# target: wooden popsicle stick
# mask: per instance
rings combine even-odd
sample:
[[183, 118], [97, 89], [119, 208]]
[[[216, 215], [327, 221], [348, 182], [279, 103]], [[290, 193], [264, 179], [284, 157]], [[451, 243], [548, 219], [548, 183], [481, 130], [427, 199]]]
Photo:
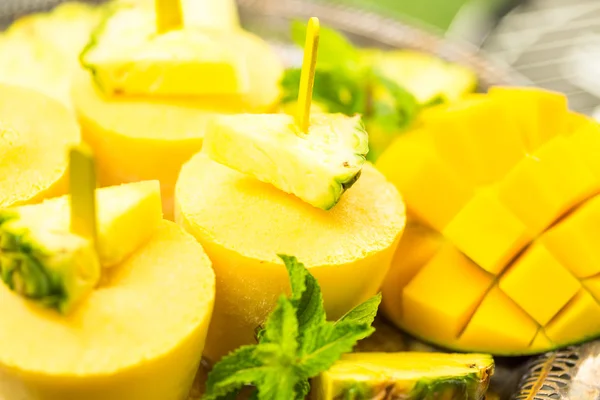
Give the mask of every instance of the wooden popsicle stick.
[[95, 163], [91, 149], [85, 145], [80, 145], [71, 148], [69, 156], [70, 156], [69, 176], [70, 182], [70, 193], [71, 231], [80, 236], [88, 238], [96, 242], [97, 234], [96, 190], [96, 183], [97, 181]]
[[318, 18], [313, 17], [309, 19], [306, 36], [303, 61], [301, 72], [298, 101], [298, 111], [296, 117], [296, 123], [301, 128], [304, 133], [308, 133], [310, 121], [310, 113], [313, 89], [319, 39], [320, 27]]
[[162, 34], [172, 30], [183, 28], [183, 16], [181, 0], [155, 0], [155, 6], [157, 30], [157, 34]]

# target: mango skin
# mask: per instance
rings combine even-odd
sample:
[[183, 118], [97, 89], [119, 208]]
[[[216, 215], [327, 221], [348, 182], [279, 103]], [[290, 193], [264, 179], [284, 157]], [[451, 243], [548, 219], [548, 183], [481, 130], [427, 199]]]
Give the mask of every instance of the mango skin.
[[228, 114], [248, 112], [259, 113], [275, 111], [280, 96], [279, 81], [284, 66], [268, 44], [252, 34], [238, 30], [224, 36], [225, 44], [246, 53], [250, 84], [249, 92], [241, 96], [217, 96], [160, 100], [144, 97], [107, 97], [94, 84], [91, 76], [85, 71], [79, 71], [73, 79], [71, 95], [81, 128], [83, 140], [94, 148], [97, 159], [100, 185], [107, 186], [143, 180], [159, 180], [161, 184], [164, 217], [173, 220], [173, 191], [182, 164], [201, 149], [207, 125], [215, 114]]
[[107, 279], [72, 315], [65, 317], [37, 307], [0, 285], [0, 299], [3, 305], [3, 317], [0, 321], [0, 398], [16, 400], [186, 400], [199, 365], [214, 304], [214, 276], [209, 259], [194, 239], [172, 222], [164, 221], [149, 243], [122, 264], [114, 267]]
[[273, 308], [280, 293], [289, 293], [289, 280], [285, 269], [277, 254], [281, 253], [295, 256], [308, 267], [321, 286], [328, 318], [335, 319], [365, 300], [377, 293], [390, 264], [395, 249], [404, 229], [404, 205], [398, 192], [369, 164], [365, 164], [361, 177], [341, 198], [340, 202], [330, 211], [321, 210], [275, 188], [210, 160], [203, 153], [199, 153], [183, 166], [176, 190], [176, 220], [202, 244], [212, 261], [217, 279], [217, 298], [204, 355], [214, 363], [237, 346], [254, 343], [254, 329], [262, 323]]

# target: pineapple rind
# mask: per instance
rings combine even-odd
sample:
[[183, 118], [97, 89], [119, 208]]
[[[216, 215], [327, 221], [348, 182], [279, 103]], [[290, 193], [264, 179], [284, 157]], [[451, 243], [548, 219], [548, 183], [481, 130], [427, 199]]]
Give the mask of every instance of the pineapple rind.
[[49, 226], [26, 219], [22, 219], [18, 211], [0, 211], [0, 277], [10, 289], [47, 307], [55, 309], [64, 314], [68, 313], [99, 283], [101, 267], [92, 242], [69, 232], [56, 231]]
[[[376, 354], [365, 354], [357, 353], [343, 358], [318, 378], [315, 391], [319, 400], [366, 400], [378, 398], [400, 398], [408, 400], [424, 400], [434, 398], [453, 400], [481, 400], [485, 396], [494, 367], [494, 362], [491, 356], [479, 354], [406, 353], [386, 353], [387, 360], [383, 359], [378, 362]], [[394, 366], [389, 365], [389, 357], [396, 358], [400, 365]], [[361, 357], [366, 357], [366, 363], [361, 362]]]

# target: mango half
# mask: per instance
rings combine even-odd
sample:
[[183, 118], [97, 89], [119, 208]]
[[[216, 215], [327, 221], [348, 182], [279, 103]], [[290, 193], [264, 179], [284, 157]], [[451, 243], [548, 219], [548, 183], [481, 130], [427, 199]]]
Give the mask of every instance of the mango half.
[[439, 108], [429, 114], [419, 129], [397, 139], [378, 161], [377, 166], [396, 186], [406, 199], [409, 224], [383, 288], [383, 312], [394, 323], [415, 336], [451, 349], [507, 355], [533, 354], [600, 336], [600, 222], [600, 126], [591, 118], [569, 111], [565, 96], [535, 88], [494, 87], [486, 94], [473, 95], [452, 105]]
[[0, 285], [0, 301], [2, 305], [2, 317], [0, 321], [0, 398], [15, 400], [186, 400], [199, 364], [214, 303], [214, 276], [209, 259], [193, 237], [172, 222], [162, 221], [154, 234], [145, 245], [120, 264], [109, 269], [103, 283], [98, 287], [69, 315], [65, 316], [31, 303], [4, 285]]
[[31, 89], [12, 85], [0, 84], [0, 208], [36, 202], [46, 198], [64, 194], [67, 190], [68, 150], [71, 146], [79, 144], [81, 140], [79, 127], [76, 120], [65, 107], [55, 100]]
[[327, 211], [315, 207], [270, 185], [213, 161], [201, 151], [183, 166], [176, 188], [176, 220], [202, 244], [213, 263], [217, 279], [217, 295], [214, 313], [204, 354], [214, 362], [238, 346], [253, 343], [255, 328], [262, 323], [273, 308], [281, 293], [290, 291], [286, 269], [276, 254], [280, 253], [294, 255], [307, 266], [320, 284], [328, 317], [332, 319], [339, 317], [352, 308], [377, 293], [390, 264], [391, 259], [405, 224], [404, 205], [398, 191], [370, 164], [365, 164], [361, 176], [332, 209]]

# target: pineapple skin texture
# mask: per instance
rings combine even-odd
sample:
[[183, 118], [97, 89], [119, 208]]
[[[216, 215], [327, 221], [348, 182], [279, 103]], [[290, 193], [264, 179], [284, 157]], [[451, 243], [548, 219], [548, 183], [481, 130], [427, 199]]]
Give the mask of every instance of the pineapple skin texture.
[[408, 400], [438, 399], [457, 400], [482, 400], [486, 393], [495, 367], [493, 358], [489, 355], [479, 354], [454, 354], [430, 352], [412, 352], [376, 353], [352, 353], [343, 355], [330, 369], [321, 373], [313, 382], [312, 393], [315, 400], [400, 398]]
[[377, 293], [390, 264], [391, 258], [404, 229], [404, 205], [397, 191], [369, 164], [365, 164], [361, 178], [342, 197], [339, 203], [330, 211], [320, 210], [283, 191], [210, 160], [205, 154], [199, 152], [183, 168], [176, 189], [176, 221], [195, 237], [206, 250], [212, 261], [217, 279], [217, 298], [204, 355], [214, 362], [241, 345], [254, 343], [254, 329], [262, 323], [274, 307], [279, 296], [290, 291], [287, 273], [277, 254], [293, 254], [308, 267], [320, 284], [328, 317], [336, 318]]
[[110, 280], [94, 292], [72, 315], [65, 317], [52, 312], [27, 306], [21, 298], [2, 285], [0, 289], [0, 296], [3, 306], [3, 318], [0, 324], [0, 397], [13, 400], [186, 400], [199, 364], [214, 303], [214, 276], [209, 259], [194, 239], [174, 223], [164, 220], [155, 234], [145, 246], [111, 271]]
[[420, 339], [451, 349], [506, 355], [536, 354], [600, 336], [600, 266], [597, 242], [600, 234], [600, 176], [599, 172], [600, 126], [588, 117], [569, 111], [565, 96], [539, 89], [498, 87], [483, 95], [472, 95], [454, 105], [439, 107], [425, 118], [420, 128], [397, 139], [378, 160], [376, 166], [399, 189], [407, 203], [408, 224], [383, 287], [382, 313], [395, 324]]
[[[19, 205], [35, 203], [47, 198], [65, 194], [68, 189], [68, 148], [81, 143], [81, 134], [76, 120], [65, 107], [55, 100], [32, 89], [0, 83], [0, 158], [2, 162], [0, 166], [0, 207], [5, 208]], [[29, 118], [30, 109], [35, 109], [37, 114], [36, 118]]]

